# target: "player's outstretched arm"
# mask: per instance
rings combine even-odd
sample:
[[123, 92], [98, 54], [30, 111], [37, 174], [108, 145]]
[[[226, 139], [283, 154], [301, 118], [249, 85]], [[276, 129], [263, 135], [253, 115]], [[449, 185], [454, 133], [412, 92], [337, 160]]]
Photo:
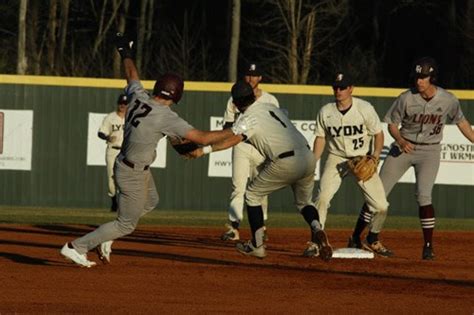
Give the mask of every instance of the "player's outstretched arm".
[[458, 123], [457, 124], [458, 127], [462, 134], [472, 143], [474, 142], [474, 131], [471, 126], [471, 125], [468, 120], [464, 118]]
[[139, 80], [138, 70], [137, 69], [134, 62], [134, 41], [129, 39], [121, 33], [116, 33], [114, 40], [116, 48], [122, 59], [124, 67], [124, 72], [128, 83], [134, 80]]

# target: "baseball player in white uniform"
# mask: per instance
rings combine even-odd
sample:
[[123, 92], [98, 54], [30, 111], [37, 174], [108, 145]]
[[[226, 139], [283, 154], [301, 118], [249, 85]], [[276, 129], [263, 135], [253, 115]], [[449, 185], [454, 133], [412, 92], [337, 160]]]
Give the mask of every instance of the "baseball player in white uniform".
[[[371, 104], [361, 99], [352, 96], [353, 88], [353, 81], [346, 73], [338, 72], [334, 81], [333, 86], [335, 101], [324, 105], [317, 116], [315, 134], [316, 136], [313, 149], [316, 160], [319, 160], [327, 143], [328, 156], [324, 166], [324, 170], [320, 182], [315, 205], [318, 210], [321, 223], [324, 227], [330, 202], [339, 188], [344, 177], [349, 174], [347, 163], [353, 157], [370, 154], [378, 159], [383, 147], [384, 137], [379, 117]], [[375, 173], [369, 180], [357, 182], [362, 192], [370, 213], [387, 212], [388, 204], [380, 177]], [[366, 241], [360, 245], [382, 256], [391, 256], [392, 252], [383, 246], [376, 236], [369, 234]], [[373, 230], [378, 232], [383, 222], [373, 220]]]
[[124, 120], [127, 109], [128, 100], [126, 94], [120, 94], [117, 100], [117, 109], [106, 116], [103, 120], [98, 132], [98, 137], [106, 141], [107, 145], [106, 152], [106, 164], [108, 183], [108, 195], [111, 199], [111, 211], [116, 212], [118, 207], [117, 198], [117, 193], [115, 185], [113, 169], [115, 160], [121, 149], [123, 138]]
[[104, 262], [110, 262], [111, 247], [113, 240], [132, 233], [135, 229], [141, 216], [153, 210], [158, 203], [159, 197], [152, 174], [150, 170], [150, 165], [156, 157], [155, 149], [160, 139], [166, 135], [184, 138], [196, 143], [207, 145], [218, 142], [248, 130], [247, 120], [242, 119], [230, 129], [215, 131], [202, 131], [194, 128], [169, 108], [181, 99], [184, 83], [181, 77], [174, 74], [165, 74], [156, 81], [152, 95], [145, 90], [140, 82], [137, 69], [133, 60], [133, 43], [120, 34], [116, 34], [116, 47], [123, 59], [124, 71], [128, 84], [125, 90], [130, 100], [125, 122], [124, 137], [120, 154], [116, 160], [114, 170], [119, 192], [119, 211], [116, 219], [102, 225], [95, 230], [63, 246], [60, 252], [65, 258], [83, 267], [92, 267], [96, 263], [87, 259], [87, 252], [93, 249], [97, 249], [100, 259]]
[[232, 88], [232, 97], [234, 103], [242, 114], [236, 122], [238, 124], [240, 119], [248, 119], [254, 121], [252, 128], [240, 135], [229, 138], [222, 142], [214, 144], [208, 149], [197, 149], [201, 154], [225, 149], [244, 141], [248, 141], [258, 150], [265, 160], [263, 168], [247, 187], [245, 198], [252, 239], [246, 243], [237, 243], [237, 250], [243, 254], [260, 258], [266, 257], [262, 201], [271, 193], [285, 187], [290, 186], [293, 190], [296, 206], [310, 227], [311, 233], [311, 255], [307, 254], [307, 249], [304, 255], [312, 257], [319, 255], [323, 260], [329, 260], [332, 256], [332, 249], [319, 221], [318, 213], [312, 202], [312, 195], [314, 184], [314, 174], [316, 162], [305, 138], [295, 127], [285, 113], [272, 104], [264, 103], [257, 103], [252, 86], [244, 81], [238, 81]]
[[[253, 180], [257, 175], [263, 166], [264, 158], [255, 147], [245, 141], [238, 144], [232, 148], [232, 190], [228, 212], [229, 224], [225, 224], [228, 229], [221, 237], [222, 240], [239, 240], [239, 226], [243, 218], [244, 202], [244, 195], [247, 187], [248, 179]], [[246, 68], [244, 80], [252, 86], [256, 99], [254, 106], [264, 103], [271, 104], [279, 108], [278, 100], [271, 94], [264, 91], [259, 88], [259, 84], [262, 79], [262, 73], [260, 67], [255, 63], [249, 63]], [[224, 115], [224, 128], [230, 128], [240, 114], [240, 112], [233, 102], [232, 97], [229, 97]], [[266, 196], [262, 201], [263, 212], [265, 222], [267, 218], [268, 200]]]

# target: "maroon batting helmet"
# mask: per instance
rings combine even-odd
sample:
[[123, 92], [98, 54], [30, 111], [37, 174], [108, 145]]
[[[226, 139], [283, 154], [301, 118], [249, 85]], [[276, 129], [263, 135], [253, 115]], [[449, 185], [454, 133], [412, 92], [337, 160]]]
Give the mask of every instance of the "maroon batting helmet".
[[165, 99], [173, 100], [174, 103], [178, 103], [182, 96], [184, 87], [184, 83], [183, 79], [179, 76], [175, 74], [171, 73], [167, 73], [162, 76], [156, 81], [154, 86], [153, 93], [155, 96], [159, 96]]

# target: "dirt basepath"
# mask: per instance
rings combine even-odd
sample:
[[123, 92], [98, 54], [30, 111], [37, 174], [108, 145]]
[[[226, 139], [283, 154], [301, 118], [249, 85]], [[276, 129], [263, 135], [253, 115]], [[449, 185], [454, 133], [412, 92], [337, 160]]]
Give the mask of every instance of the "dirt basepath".
[[[387, 231], [383, 233], [383, 242], [397, 254], [393, 259], [379, 258], [371, 260], [352, 260], [334, 259], [328, 263], [316, 258], [310, 259], [301, 256], [309, 233], [303, 229], [269, 229], [268, 257], [263, 260], [246, 257], [235, 251], [234, 244], [219, 240], [220, 229], [196, 228], [141, 227], [132, 235], [114, 243], [111, 265], [101, 265], [94, 252], [89, 254], [89, 258], [98, 262], [98, 266], [90, 269], [80, 268], [63, 260], [58, 251], [63, 244], [91, 230], [91, 226], [26, 226], [0, 225], [0, 314], [23, 313], [40, 314], [63, 313], [127, 313], [132, 314], [155, 313], [191, 313], [196, 314], [219, 313], [346, 313], [369, 314], [391, 313], [404, 314], [434, 313], [439, 314], [472, 314], [474, 310], [474, 252], [472, 248], [474, 232], [435, 232], [436, 261], [421, 261], [421, 231]], [[328, 234], [334, 247], [345, 247], [349, 231], [329, 230]], [[248, 237], [248, 231], [243, 230], [243, 238]]]

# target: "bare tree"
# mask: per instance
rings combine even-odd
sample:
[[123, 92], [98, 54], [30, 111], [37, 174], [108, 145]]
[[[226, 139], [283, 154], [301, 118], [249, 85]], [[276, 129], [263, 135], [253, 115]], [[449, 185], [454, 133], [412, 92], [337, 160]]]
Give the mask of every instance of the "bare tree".
[[[115, 31], [119, 32], [124, 33], [126, 28], [127, 17], [129, 8], [129, 0], [124, 0], [122, 5], [121, 7], [120, 6], [121, 2], [118, 0], [113, 0], [113, 6], [114, 8], [120, 7], [118, 16], [117, 17], [118, 22], [117, 23], [117, 30]], [[122, 64], [120, 56], [118, 53], [114, 53], [113, 66], [113, 76], [117, 78], [121, 77], [121, 64]]]
[[261, 55], [266, 55], [272, 62], [266, 65], [267, 72], [266, 77], [274, 82], [301, 84], [307, 84], [312, 71], [317, 63], [316, 56], [320, 58], [331, 53], [330, 48], [342, 40], [347, 34], [337, 32], [348, 14], [348, 0], [322, 0], [318, 1], [302, 0], [268, 0], [264, 2], [269, 14], [255, 22], [250, 22], [254, 29], [258, 29], [258, 40], [250, 41], [252, 48], [258, 50]]
[[61, 8], [60, 12], [59, 29], [59, 46], [58, 53], [61, 70], [61, 73], [65, 73], [66, 69], [64, 64], [65, 58], [64, 54], [66, 43], [67, 34], [68, 28], [69, 16], [70, 0], [61, 0], [60, 6]]
[[55, 60], [56, 42], [57, 20], [57, 0], [50, 0], [49, 12], [48, 21], [48, 30], [47, 53], [47, 61], [48, 66], [46, 70], [46, 74], [53, 74], [55, 70]]
[[231, 35], [229, 55], [228, 68], [228, 80], [231, 82], [235, 82], [237, 78], [237, 72], [238, 58], [240, 35], [240, 30], [241, 8], [241, 0], [232, 0], [232, 18]]
[[21, 0], [19, 9], [18, 30], [18, 51], [17, 70], [17, 74], [25, 74], [27, 69], [26, 45], [26, 17], [28, 0]]

